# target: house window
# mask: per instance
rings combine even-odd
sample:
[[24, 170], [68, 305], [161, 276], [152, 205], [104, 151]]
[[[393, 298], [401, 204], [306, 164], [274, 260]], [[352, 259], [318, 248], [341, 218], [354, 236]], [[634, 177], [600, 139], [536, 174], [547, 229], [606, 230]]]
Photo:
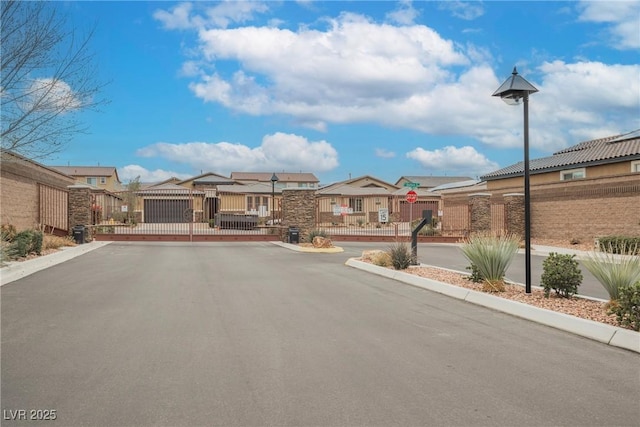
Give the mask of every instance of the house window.
[[95, 186], [97, 185], [97, 178], [95, 177], [87, 177], [86, 180], [87, 184]]
[[105, 185], [106, 183], [106, 177], [100, 177], [100, 184]]
[[634, 161], [632, 162], [631, 163], [631, 171], [632, 173], [636, 173], [640, 172], [640, 161]]
[[335, 197], [331, 197], [330, 199], [330, 203], [331, 205], [335, 205], [336, 203], [336, 199]]
[[361, 198], [349, 198], [349, 208], [351, 208], [352, 209], [354, 213], [359, 212], [363, 212], [363, 199]]
[[253, 196], [248, 196], [247, 199], [247, 211], [251, 211], [254, 210], [253, 200]]
[[582, 179], [586, 177], [586, 173], [585, 168], [580, 168], [582, 169], [577, 169], [562, 171], [560, 173], [560, 179], [564, 181], [565, 180], [569, 180]]

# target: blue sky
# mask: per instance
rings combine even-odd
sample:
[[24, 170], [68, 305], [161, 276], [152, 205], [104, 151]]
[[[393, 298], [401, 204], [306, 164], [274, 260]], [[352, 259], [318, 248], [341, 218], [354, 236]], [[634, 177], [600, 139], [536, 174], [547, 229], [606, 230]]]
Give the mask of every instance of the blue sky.
[[142, 181], [157, 181], [173, 176], [186, 178], [206, 171], [226, 175], [233, 171], [312, 172], [325, 184], [362, 175], [372, 175], [393, 183], [403, 175], [458, 175], [475, 177], [523, 160], [523, 107], [508, 106], [492, 94], [517, 65], [519, 73], [540, 90], [530, 97], [530, 141], [532, 158], [547, 156], [559, 149], [589, 139], [628, 132], [640, 127], [640, 2], [620, 1], [559, 2], [355, 1], [181, 2], [60, 2], [73, 24], [83, 29], [98, 25], [92, 46], [99, 66], [99, 78], [109, 83], [102, 94], [111, 101], [98, 112], [83, 112], [81, 117], [90, 133], [77, 135], [64, 151], [43, 162], [50, 165], [117, 166], [122, 182], [140, 176]]

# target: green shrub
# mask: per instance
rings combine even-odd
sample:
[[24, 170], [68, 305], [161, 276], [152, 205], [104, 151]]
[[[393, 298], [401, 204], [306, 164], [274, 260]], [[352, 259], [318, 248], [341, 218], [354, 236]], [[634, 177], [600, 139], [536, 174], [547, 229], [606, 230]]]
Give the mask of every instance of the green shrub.
[[315, 229], [310, 231], [307, 237], [307, 242], [312, 243], [314, 238], [317, 236], [325, 238], [329, 238], [328, 237], [327, 233], [323, 230], [319, 229]]
[[388, 251], [391, 261], [392, 266], [397, 270], [403, 270], [409, 267], [412, 263], [413, 259], [409, 245], [405, 242], [396, 242], [390, 247]]
[[474, 234], [467, 239], [461, 248], [462, 252], [471, 264], [476, 266], [480, 275], [484, 278], [483, 286], [483, 290], [491, 292], [499, 292], [504, 291], [504, 278], [507, 269], [511, 263], [518, 249], [520, 238], [515, 235], [506, 235]]
[[547, 258], [543, 262], [543, 272], [541, 278], [541, 282], [544, 289], [544, 294], [547, 299], [552, 288], [558, 296], [569, 298], [577, 293], [578, 288], [582, 282], [583, 276], [575, 259], [575, 255], [561, 254], [551, 252]]
[[604, 287], [612, 301], [618, 300], [619, 295], [619, 290], [624, 287], [628, 287], [640, 281], [640, 257], [636, 256], [622, 256], [607, 252], [595, 252], [589, 254], [587, 258], [583, 262], [584, 266], [589, 270]]
[[633, 329], [631, 330], [640, 331], [640, 281], [633, 285], [620, 288], [618, 298], [615, 302], [611, 304], [609, 311], [610, 314], [615, 314], [618, 324], [623, 327]]
[[211, 228], [215, 228], [215, 219], [209, 219], [208, 222], [208, 226]]
[[640, 237], [616, 236], [606, 236], [598, 238], [599, 250], [601, 251], [617, 254], [640, 255]]
[[466, 279], [474, 283], [480, 283], [484, 281], [484, 279], [481, 274], [476, 265], [472, 263], [471, 265], [466, 267], [467, 270], [471, 270], [471, 273]]
[[9, 246], [8, 251], [9, 256], [14, 259], [17, 258], [22, 258], [32, 253], [41, 254], [43, 241], [43, 232], [36, 230], [25, 230], [16, 234]]

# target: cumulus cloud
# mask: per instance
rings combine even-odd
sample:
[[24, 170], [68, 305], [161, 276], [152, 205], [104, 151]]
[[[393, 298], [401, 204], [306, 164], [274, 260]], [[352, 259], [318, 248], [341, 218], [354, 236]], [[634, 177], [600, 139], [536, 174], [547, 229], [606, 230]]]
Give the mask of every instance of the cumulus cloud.
[[160, 182], [171, 178], [188, 179], [191, 175], [161, 169], [149, 170], [139, 165], [131, 164], [118, 169], [118, 174], [122, 182], [126, 183], [139, 177], [141, 182], [147, 182], [149, 183]]
[[[490, 95], [509, 75], [511, 68], [506, 66], [497, 76], [491, 65], [495, 60], [487, 47], [461, 44], [443, 37], [430, 27], [413, 23], [408, 17], [401, 26], [391, 25], [391, 14], [387, 15], [387, 22], [380, 23], [361, 15], [347, 12], [325, 20], [325, 28], [300, 27], [294, 30], [269, 26], [240, 26], [229, 28], [212, 20], [210, 9], [198, 12], [181, 5], [167, 12], [175, 18], [171, 21], [162, 14], [156, 15], [169, 29], [190, 26], [196, 30], [196, 57], [190, 57], [181, 71], [192, 78], [189, 87], [195, 96], [208, 103], [215, 103], [240, 114], [286, 116], [295, 124], [325, 132], [333, 124], [374, 123], [392, 128], [411, 129], [434, 135], [465, 135], [493, 147], [516, 147], [522, 145], [522, 108], [509, 107]], [[520, 73], [540, 90], [530, 98], [530, 142], [532, 147], [552, 151], [574, 142], [577, 133], [599, 138], [603, 129], [618, 128], [613, 133], [640, 127], [637, 112], [640, 107], [637, 85], [640, 66], [584, 61], [572, 63], [558, 61], [519, 69]], [[588, 21], [600, 19], [622, 37], [631, 22], [637, 36], [637, 16], [626, 6], [606, 6], [625, 2], [590, 2], [583, 6], [581, 20]], [[463, 19], [474, 19], [484, 13], [482, 2], [446, 2], [442, 5]], [[234, 15], [237, 23], [262, 9], [254, 8]], [[412, 10], [413, 6], [407, 2], [394, 11]], [[222, 61], [226, 67], [215, 67]]]
[[70, 85], [61, 80], [49, 78], [37, 78], [32, 81], [21, 104], [23, 109], [28, 110], [34, 108], [37, 110], [51, 110], [65, 113], [74, 111], [82, 107], [82, 100], [77, 97]]
[[211, 143], [203, 142], [192, 142], [180, 144], [175, 144], [162, 142], [150, 145], [137, 151], [137, 155], [144, 157], [160, 157], [179, 163], [185, 164], [196, 170], [204, 170], [223, 174], [227, 174], [234, 170], [253, 171], [288, 170], [317, 172], [330, 171], [338, 166], [338, 153], [327, 141], [310, 141], [303, 137], [294, 134], [276, 133], [264, 137], [259, 147], [250, 147], [246, 145], [226, 142]]
[[585, 22], [593, 22], [610, 24], [607, 30], [609, 35], [608, 44], [615, 49], [636, 49], [640, 48], [640, 38], [639, 34], [640, 22], [640, 2], [636, 1], [582, 1], [579, 6], [580, 12], [579, 20]]
[[440, 149], [430, 151], [419, 147], [411, 151], [406, 154], [407, 158], [415, 160], [419, 162], [421, 166], [430, 171], [454, 173], [465, 175], [478, 176], [500, 168], [496, 162], [491, 161], [473, 147], [469, 146], [457, 147], [451, 146], [447, 146]]
[[162, 23], [165, 29], [177, 29], [181, 30], [201, 28], [206, 25], [221, 28], [226, 28], [233, 23], [242, 23], [253, 20], [256, 14], [264, 13], [268, 11], [268, 6], [264, 3], [260, 2], [227, 0], [217, 3], [213, 6], [202, 8], [197, 2], [195, 5], [203, 14], [197, 14], [193, 3], [188, 2], [179, 4], [172, 8], [168, 11], [160, 9], [154, 12], [153, 17]]

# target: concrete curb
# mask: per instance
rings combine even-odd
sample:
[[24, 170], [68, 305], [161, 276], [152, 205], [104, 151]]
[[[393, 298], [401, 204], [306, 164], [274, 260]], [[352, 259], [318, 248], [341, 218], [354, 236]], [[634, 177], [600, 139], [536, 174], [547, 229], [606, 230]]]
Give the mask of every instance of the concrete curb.
[[344, 252], [344, 249], [340, 247], [324, 248], [319, 248], [307, 247], [276, 241], [272, 241], [273, 244], [284, 248], [299, 252], [312, 253], [339, 253]]
[[395, 280], [414, 286], [439, 293], [468, 302], [568, 332], [613, 346], [640, 353], [640, 333], [634, 331], [596, 322], [506, 299], [480, 292], [460, 287], [375, 265], [361, 261], [355, 258], [350, 258], [345, 265]]
[[61, 251], [29, 260], [18, 262], [10, 262], [7, 266], [0, 269], [0, 286], [2, 286], [42, 270], [71, 259], [111, 243], [103, 241], [94, 241], [92, 242], [71, 247], [64, 247]]

